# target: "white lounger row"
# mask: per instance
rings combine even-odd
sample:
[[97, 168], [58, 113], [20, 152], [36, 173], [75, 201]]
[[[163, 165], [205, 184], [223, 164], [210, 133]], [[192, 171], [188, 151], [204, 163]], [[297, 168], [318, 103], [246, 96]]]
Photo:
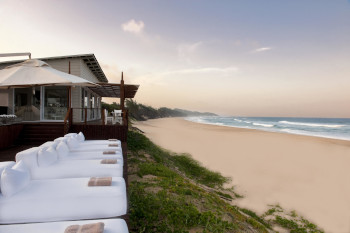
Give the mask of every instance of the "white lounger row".
[[[18, 233], [23, 232], [47, 232], [63, 232], [68, 225], [102, 222], [105, 224], [104, 233], [121, 232], [128, 232], [125, 221], [121, 219], [103, 219], [125, 215], [127, 211], [126, 185], [123, 176], [123, 160], [120, 141], [94, 140], [90, 145], [88, 140], [78, 144], [82, 152], [72, 152], [70, 144], [77, 140], [77, 134], [66, 135], [65, 140], [59, 140], [20, 152], [16, 156], [16, 162], [0, 162], [0, 224], [14, 224], [12, 225], [0, 225], [0, 232]], [[110, 186], [88, 186], [90, 177], [112, 177], [112, 182]], [[116, 154], [102, 154], [106, 150], [110, 151], [109, 144], [118, 144]], [[101, 159], [116, 159], [118, 164], [101, 164]], [[80, 220], [82, 219], [96, 219], [87, 221], [63, 222], [70, 220]], [[89, 152], [83, 152], [84, 147], [88, 148]], [[19, 223], [34, 223], [32, 224], [17, 224]], [[87, 154], [86, 159], [83, 154]], [[93, 150], [90, 148], [99, 148]]]

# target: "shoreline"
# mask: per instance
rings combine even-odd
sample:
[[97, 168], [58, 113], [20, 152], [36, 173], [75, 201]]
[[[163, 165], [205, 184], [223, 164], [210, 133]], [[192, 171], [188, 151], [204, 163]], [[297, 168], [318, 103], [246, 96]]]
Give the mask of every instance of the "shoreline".
[[163, 118], [141, 122], [137, 122], [135, 126], [143, 130], [148, 137], [159, 146], [178, 153], [189, 153], [194, 158], [210, 169], [221, 173], [232, 178], [232, 184], [237, 187], [237, 192], [243, 194], [244, 198], [238, 201], [239, 205], [253, 210], [260, 214], [264, 213], [270, 204], [279, 204], [287, 210], [295, 210], [327, 231], [334, 232], [348, 232], [350, 228], [350, 173], [347, 166], [350, 162], [350, 141], [310, 136], [232, 127], [207, 124], [200, 124], [180, 118]]
[[[287, 132], [283, 132], [271, 131], [259, 129], [247, 128], [235, 126], [223, 125], [218, 125], [209, 123], [201, 122], [196, 122], [188, 120], [183, 117], [169, 117], [165, 118], [158, 118], [161, 119], [182, 119], [189, 122], [196, 124], [200, 124], [213, 126], [218, 127], [223, 127], [232, 128], [237, 130], [241, 130], [254, 131], [268, 133], [276, 134], [289, 135], [298, 136], [307, 138], [312, 137], [310, 138], [315, 138], [316, 140], [320, 139], [320, 140], [324, 139], [326, 143], [327, 142], [332, 142], [336, 144], [348, 146], [350, 146], [350, 140], [326, 137], [316, 136], [314, 135], [298, 134]], [[152, 120], [158, 120], [156, 119], [149, 119]], [[149, 121], [148, 119], [147, 121], [143, 121], [145, 122]]]
[[[260, 129], [249, 128], [243, 127], [233, 126], [221, 124], [214, 124], [203, 122], [199, 122], [193, 121], [186, 119], [188, 117], [167, 117], [170, 118], [174, 118], [183, 119], [190, 122], [200, 124], [216, 126], [221, 127], [219, 126], [226, 127], [240, 129], [253, 130], [265, 132], [276, 133], [292, 135], [302, 136], [319, 138], [335, 140], [343, 141], [348, 142], [350, 143], [350, 139], [334, 138], [330, 137], [313, 135], [292, 133], [291, 132], [275, 131]], [[151, 120], [153, 120], [152, 118]]]

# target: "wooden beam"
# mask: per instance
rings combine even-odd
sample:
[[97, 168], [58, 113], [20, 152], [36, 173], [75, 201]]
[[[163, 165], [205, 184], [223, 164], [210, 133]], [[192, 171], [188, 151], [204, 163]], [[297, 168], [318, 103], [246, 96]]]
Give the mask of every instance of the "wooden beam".
[[84, 108], [85, 112], [84, 113], [85, 117], [84, 122], [85, 126], [87, 123], [87, 108]]
[[6, 57], [21, 56], [28, 56], [30, 60], [31, 58], [31, 53], [27, 52], [23, 53], [4, 53], [0, 54], [0, 57]]
[[125, 93], [123, 75], [123, 71], [122, 73], [120, 87], [120, 102], [121, 110], [124, 111], [124, 109]]

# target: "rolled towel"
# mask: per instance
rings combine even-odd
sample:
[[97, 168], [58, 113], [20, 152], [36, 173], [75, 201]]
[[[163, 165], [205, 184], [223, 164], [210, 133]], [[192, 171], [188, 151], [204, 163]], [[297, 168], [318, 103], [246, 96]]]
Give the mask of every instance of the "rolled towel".
[[101, 159], [101, 164], [116, 164], [117, 163], [117, 159], [103, 159], [102, 161]]
[[107, 146], [112, 147], [118, 147], [119, 145], [115, 143], [116, 144], [110, 144]]
[[112, 177], [91, 177], [88, 183], [88, 186], [111, 186], [112, 181]]
[[73, 225], [69, 226], [65, 229], [64, 233], [103, 233], [104, 229], [104, 224], [103, 222], [98, 222], [98, 223], [79, 225]]
[[118, 139], [108, 139], [108, 141], [118, 141]]
[[116, 154], [116, 151], [103, 151], [103, 154]]

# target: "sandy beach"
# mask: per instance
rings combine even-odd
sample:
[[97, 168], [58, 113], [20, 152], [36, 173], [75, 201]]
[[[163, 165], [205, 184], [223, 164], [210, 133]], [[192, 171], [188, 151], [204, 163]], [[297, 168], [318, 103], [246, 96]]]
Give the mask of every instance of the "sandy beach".
[[238, 192], [245, 197], [238, 202], [239, 205], [261, 213], [268, 209], [268, 204], [280, 204], [284, 209], [294, 210], [315, 223], [326, 231], [335, 233], [350, 232], [350, 142], [346, 141], [279, 133], [273, 133], [261, 131], [193, 123], [180, 118], [165, 118], [135, 123], [135, 126], [143, 130], [148, 137], [159, 146], [172, 151], [189, 153], [197, 160], [207, 167], [232, 178], [232, 183]]

